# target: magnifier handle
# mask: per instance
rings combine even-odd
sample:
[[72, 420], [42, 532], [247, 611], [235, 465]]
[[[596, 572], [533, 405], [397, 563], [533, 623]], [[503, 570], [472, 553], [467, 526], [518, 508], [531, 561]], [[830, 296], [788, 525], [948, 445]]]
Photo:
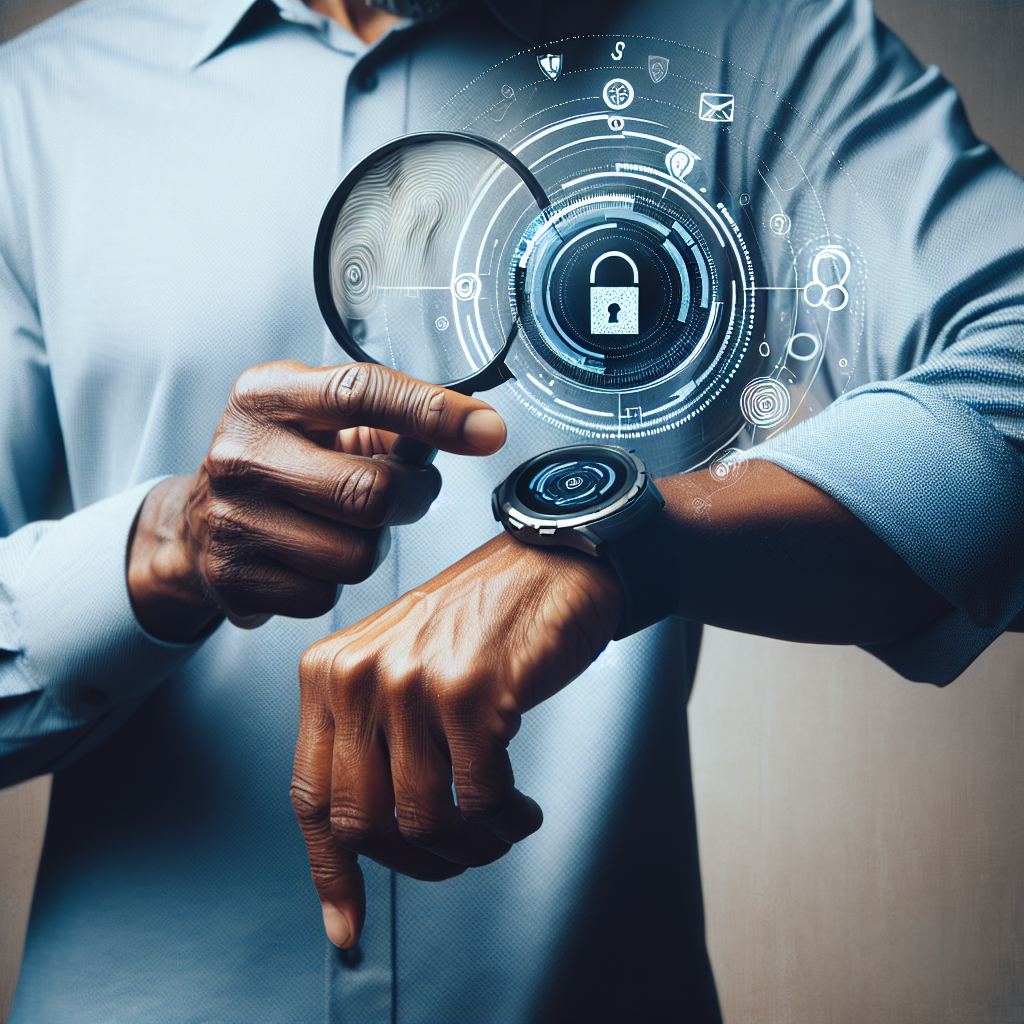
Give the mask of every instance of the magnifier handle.
[[388, 455], [388, 461], [398, 462], [409, 465], [425, 466], [431, 464], [437, 454], [437, 449], [425, 443], [413, 438], [402, 436], [394, 443]]

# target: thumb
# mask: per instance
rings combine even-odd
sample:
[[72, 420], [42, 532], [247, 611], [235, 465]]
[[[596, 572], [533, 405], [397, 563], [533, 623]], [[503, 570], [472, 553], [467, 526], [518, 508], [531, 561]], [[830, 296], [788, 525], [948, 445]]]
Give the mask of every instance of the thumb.
[[283, 420], [301, 419], [307, 429], [344, 431], [354, 427], [373, 428], [380, 434], [397, 434], [455, 454], [484, 455], [497, 451], [505, 442], [506, 427], [499, 414], [484, 401], [417, 380], [380, 364], [355, 363], [328, 368], [275, 371], [280, 374], [287, 372], [291, 387], [284, 393], [280, 387], [274, 397], [279, 407], [272, 411]]

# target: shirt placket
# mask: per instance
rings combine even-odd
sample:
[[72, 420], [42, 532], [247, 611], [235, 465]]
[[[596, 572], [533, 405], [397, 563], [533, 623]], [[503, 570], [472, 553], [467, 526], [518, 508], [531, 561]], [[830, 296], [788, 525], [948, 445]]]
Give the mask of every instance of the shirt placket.
[[[345, 58], [345, 71], [338, 84], [344, 91], [339, 136], [337, 177], [339, 182], [353, 165], [378, 146], [406, 132], [409, 55], [402, 43], [405, 32], [401, 28], [368, 48], [332, 22], [322, 28], [324, 42]], [[360, 861], [365, 878], [367, 915], [361, 939], [353, 949], [338, 951], [328, 941], [326, 951], [326, 1020], [338, 1024], [364, 1024], [368, 1021], [395, 1022], [398, 1018], [397, 947], [394, 873], [364, 858]], [[390, 555], [377, 573], [391, 578], [391, 599], [398, 597], [399, 537], [393, 534]], [[333, 365], [347, 359], [325, 327], [324, 365]]]

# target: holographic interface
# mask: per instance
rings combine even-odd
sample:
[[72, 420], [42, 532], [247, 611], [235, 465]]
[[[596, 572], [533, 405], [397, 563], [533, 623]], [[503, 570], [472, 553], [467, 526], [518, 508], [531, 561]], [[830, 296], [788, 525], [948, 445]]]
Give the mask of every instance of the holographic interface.
[[[441, 111], [442, 126], [493, 141], [507, 154], [452, 142], [391, 152], [365, 169], [333, 222], [325, 271], [337, 320], [367, 355], [425, 379], [445, 383], [470, 377], [498, 359], [509, 388], [534, 414], [579, 438], [633, 447], [658, 474], [699, 466], [727, 447], [745, 448], [815, 410], [813, 383], [823, 373], [833, 396], [851, 387], [863, 320], [864, 266], [855, 244], [833, 233], [805, 165], [813, 150], [814, 177], [843, 172], [807, 123], [794, 116], [791, 146], [783, 129], [759, 118], [759, 110], [779, 109], [769, 85], [731, 69], [731, 94], [715, 91], [723, 76], [720, 58], [662, 40], [577, 37], [518, 54], [481, 76], [451, 99]], [[579, 476], [588, 492], [614, 479], [614, 467], [549, 467], [532, 500], [573, 501], [568, 484]]]

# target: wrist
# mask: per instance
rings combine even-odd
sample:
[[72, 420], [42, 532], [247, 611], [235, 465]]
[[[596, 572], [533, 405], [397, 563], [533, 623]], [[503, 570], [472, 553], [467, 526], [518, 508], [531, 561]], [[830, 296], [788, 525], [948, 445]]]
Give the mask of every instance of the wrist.
[[166, 642], [187, 643], [197, 639], [222, 613], [209, 594], [191, 556], [184, 513], [191, 483], [191, 477], [181, 476], [162, 481], [148, 494], [139, 511], [129, 540], [126, 573], [129, 596], [138, 622], [151, 635]]
[[620, 621], [625, 603], [623, 587], [615, 570], [605, 559], [563, 547], [539, 547], [524, 543], [503, 532], [486, 545], [481, 551], [504, 552], [507, 559], [515, 560], [517, 573], [564, 599], [560, 602], [571, 617], [584, 621], [599, 647], [603, 647], [614, 633]]
[[516, 468], [492, 493], [492, 513], [514, 540], [539, 548], [573, 549], [600, 560], [616, 577], [622, 597], [621, 616], [611, 639], [622, 639], [644, 629], [673, 613], [679, 604], [680, 577], [673, 549], [673, 538], [662, 512], [664, 500], [641, 459], [635, 453], [613, 445], [582, 444], [562, 447], [539, 454]]
[[616, 632], [625, 604], [623, 589], [615, 571], [603, 559], [566, 548], [533, 547], [502, 533], [477, 552], [486, 556], [485, 569], [496, 585], [507, 608], [506, 639], [512, 643], [513, 661], [527, 664], [530, 669], [515, 674], [519, 685], [510, 687], [520, 714], [547, 700], [589, 666], [606, 647]]

